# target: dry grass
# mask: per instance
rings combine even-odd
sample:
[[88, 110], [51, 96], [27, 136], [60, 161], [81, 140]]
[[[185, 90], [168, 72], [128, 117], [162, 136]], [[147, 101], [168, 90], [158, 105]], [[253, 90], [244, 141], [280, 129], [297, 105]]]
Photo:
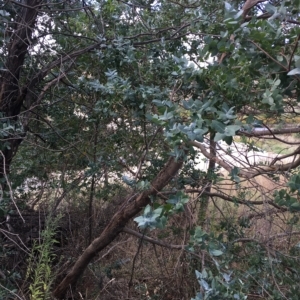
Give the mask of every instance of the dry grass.
[[[142, 300], [167, 299], [182, 300], [194, 297], [199, 287], [194, 274], [195, 269], [201, 270], [205, 264], [201, 259], [196, 258], [181, 250], [168, 249], [140, 240], [134, 236], [122, 233], [109, 247], [97, 255], [88, 268], [79, 282], [78, 288], [70, 293], [71, 299], [107, 300], [122, 299]], [[212, 191], [224, 194], [239, 201], [262, 201], [261, 205], [244, 205], [230, 202], [216, 197], [208, 203], [207, 220], [204, 226], [207, 232], [224, 233], [226, 240], [227, 228], [220, 228], [220, 222], [225, 220], [232, 224], [238, 224], [241, 218], [249, 219], [249, 227], [244, 230], [244, 237], [253, 239], [266, 246], [271, 254], [277, 249], [285, 253], [296, 243], [296, 236], [290, 233], [299, 230], [296, 225], [288, 225], [292, 215], [289, 213], [275, 213], [274, 207], [266, 202], [271, 201], [274, 190], [285, 187], [287, 178], [280, 176], [277, 182], [266, 176], [259, 176], [249, 181], [242, 181], [238, 186], [229, 179], [225, 179], [214, 186]], [[65, 212], [68, 241], [69, 242], [56, 252], [60, 257], [60, 263], [53, 267], [53, 272], [58, 272], [61, 279], [88, 244], [88, 213], [84, 198], [70, 194], [63, 205]], [[188, 243], [190, 235], [190, 229], [198, 224], [199, 204], [200, 198], [198, 193], [190, 194], [190, 201], [183, 213], [171, 217], [166, 228], [162, 230], [155, 230], [146, 233], [153, 238], [163, 241], [171, 245], [184, 245]], [[97, 199], [94, 205], [93, 214], [93, 237], [98, 236], [117, 208], [122, 198], [121, 194], [108, 202]], [[231, 261], [231, 267], [243, 269], [247, 266], [243, 259], [249, 255], [242, 242], [235, 244], [244, 250], [237, 253], [238, 259]], [[132, 222], [128, 226], [137, 231], [136, 223]], [[201, 251], [198, 255], [202, 256]]]
[[[106, 249], [100, 253], [89, 266], [89, 267], [80, 281], [77, 291], [73, 291], [73, 299], [80, 299], [80, 294], [86, 299], [112, 300], [115, 299], [130, 299], [134, 300], [147, 299], [175, 299], [173, 300], [189, 299], [194, 296], [198, 287], [194, 274], [195, 260], [182, 250], [172, 250], [140, 240], [133, 236], [123, 233]], [[183, 213], [181, 217], [175, 216], [170, 219], [169, 224], [164, 230], [155, 230], [146, 233], [153, 238], [159, 240], [163, 240], [170, 244], [181, 244], [184, 240], [188, 238], [189, 224], [190, 226], [188, 214]], [[74, 249], [74, 245], [73, 242], [67, 246], [69, 254]], [[132, 223], [128, 226], [138, 231], [135, 224]], [[73, 251], [74, 260], [78, 255], [78, 252]], [[76, 241], [78, 237], [73, 236]]]

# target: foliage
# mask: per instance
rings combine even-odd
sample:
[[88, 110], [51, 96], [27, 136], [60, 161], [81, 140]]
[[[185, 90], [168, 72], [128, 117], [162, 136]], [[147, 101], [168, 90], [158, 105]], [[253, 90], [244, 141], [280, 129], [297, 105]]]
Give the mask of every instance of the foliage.
[[[80, 228], [87, 242], [99, 235], [96, 211], [110, 209], [103, 233], [97, 240], [112, 241], [132, 218], [145, 233], [169, 230], [169, 220], [178, 217], [181, 222], [189, 215], [189, 225], [182, 226], [186, 255], [198, 256], [195, 268], [200, 292], [188, 296], [197, 299], [245, 299], [254, 295], [271, 299], [297, 298], [298, 260], [299, 213], [300, 209], [299, 139], [289, 136], [300, 132], [298, 124], [300, 71], [299, 30], [299, 1], [172, 1], [168, 0], [133, 2], [111, 0], [59, 2], [27, 0], [25, 4], [10, 0], [0, 5], [0, 152], [0, 219], [4, 225], [7, 213], [18, 208], [53, 209], [68, 213], [79, 208], [88, 213]], [[30, 287], [33, 300], [49, 298], [53, 276], [51, 267], [54, 226], [44, 230], [44, 242], [33, 246], [32, 252], [39, 254], [28, 261], [27, 274], [32, 280]], [[277, 142], [287, 151], [279, 154], [263, 152], [257, 145], [269, 139]], [[170, 162], [184, 165], [169, 179]], [[113, 232], [110, 236], [104, 236], [110, 228]], [[136, 216], [136, 211], [143, 211], [142, 216]], [[94, 259], [101, 249], [92, 254]], [[122, 201], [112, 201], [119, 196]]]
[[57, 228], [57, 223], [60, 218], [52, 219], [49, 217], [46, 224], [45, 228], [41, 233], [40, 241], [34, 241], [34, 245], [32, 247], [30, 256], [28, 260], [27, 267], [26, 276], [25, 280], [27, 280], [30, 282], [29, 287], [30, 294], [29, 298], [32, 300], [51, 299], [51, 286], [55, 277], [55, 274], [53, 274], [52, 266], [56, 257], [53, 252], [53, 248], [56, 243], [55, 236]]

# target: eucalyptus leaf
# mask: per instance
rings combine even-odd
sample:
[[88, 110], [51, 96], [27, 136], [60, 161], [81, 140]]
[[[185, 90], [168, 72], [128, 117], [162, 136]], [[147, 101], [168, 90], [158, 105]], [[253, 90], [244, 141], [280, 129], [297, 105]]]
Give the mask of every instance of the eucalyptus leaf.
[[292, 75], [296, 75], [300, 74], [300, 68], [296, 67], [298, 68], [293, 69], [286, 74], [290, 76]]
[[220, 250], [210, 250], [210, 254], [213, 256], [219, 256], [223, 255], [223, 252]]

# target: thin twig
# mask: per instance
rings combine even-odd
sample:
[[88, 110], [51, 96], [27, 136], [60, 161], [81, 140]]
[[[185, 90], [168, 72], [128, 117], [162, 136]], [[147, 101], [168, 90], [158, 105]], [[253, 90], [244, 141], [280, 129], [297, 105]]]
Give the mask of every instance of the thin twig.
[[2, 155], [3, 163], [3, 171], [6, 182], [9, 189], [9, 192], [11, 200], [13, 203], [19, 215], [23, 222], [24, 224], [25, 222], [25, 221], [16, 203], [14, 199], [12, 188], [6, 172], [6, 162], [5, 157], [2, 151], [0, 149], [0, 154]]
[[143, 241], [145, 234], [147, 228], [146, 227], [143, 231], [143, 233], [140, 239], [140, 240], [137, 251], [133, 259], [131, 274], [130, 279], [128, 284], [129, 288], [133, 285], [133, 279], [135, 264], [137, 257], [141, 249]]
[[5, 287], [0, 283], [0, 287], [2, 288], [8, 292], [16, 297], [21, 300], [25, 300], [19, 296], [14, 292], [10, 290]]

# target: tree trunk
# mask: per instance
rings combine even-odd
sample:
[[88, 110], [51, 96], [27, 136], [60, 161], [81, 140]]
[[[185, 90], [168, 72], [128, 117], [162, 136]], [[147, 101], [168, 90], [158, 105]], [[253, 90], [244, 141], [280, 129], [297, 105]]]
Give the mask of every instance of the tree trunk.
[[[29, 47], [32, 41], [32, 34], [36, 21], [38, 13], [38, 7], [42, 0], [24, 0], [15, 18], [13, 29], [9, 28], [6, 33], [6, 35], [11, 37], [4, 55], [5, 62], [3, 68], [0, 72], [0, 111], [1, 123], [11, 124], [14, 127], [20, 126], [18, 116], [21, 110], [23, 102], [27, 94], [27, 90], [22, 88], [19, 83], [21, 73]], [[10, 166], [12, 159], [16, 152], [24, 136], [25, 135], [11, 133], [11, 136], [0, 136], [1, 140], [5, 140], [0, 149], [3, 153], [0, 157], [0, 183], [4, 189], [5, 185], [6, 178], [10, 171]], [[8, 31], [11, 30], [11, 35]]]
[[76, 282], [87, 266], [99, 251], [103, 250], [108, 245], [118, 236], [130, 219], [134, 217], [138, 213], [148, 204], [150, 203], [150, 196], [155, 195], [164, 188], [177, 173], [180, 169], [182, 165], [182, 161], [176, 161], [172, 156], [164, 167], [153, 181], [150, 189], [139, 194], [132, 195], [126, 199], [124, 199], [124, 203], [120, 209], [115, 214], [100, 236], [93, 241], [78, 259], [73, 267], [63, 280], [56, 288], [53, 293], [56, 298], [63, 299], [66, 293], [70, 287], [75, 286]]

